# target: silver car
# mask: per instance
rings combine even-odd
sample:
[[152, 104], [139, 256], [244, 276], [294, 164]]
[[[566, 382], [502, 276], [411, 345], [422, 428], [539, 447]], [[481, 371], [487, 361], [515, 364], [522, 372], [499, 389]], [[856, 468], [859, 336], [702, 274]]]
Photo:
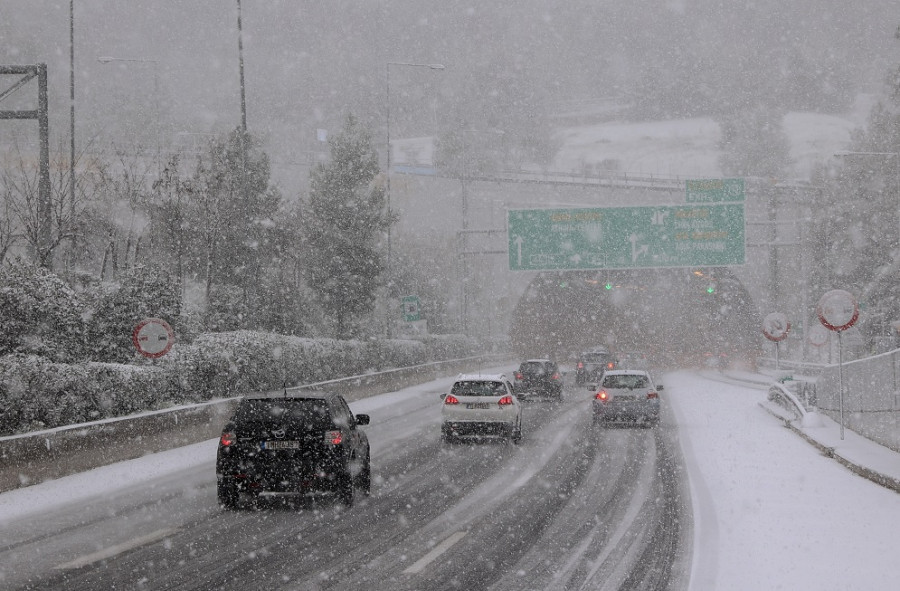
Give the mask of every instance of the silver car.
[[649, 427], [658, 424], [660, 412], [659, 392], [663, 389], [663, 385], [655, 386], [648, 372], [641, 370], [610, 370], [605, 372], [592, 401], [593, 424], [619, 422], [638, 423]]

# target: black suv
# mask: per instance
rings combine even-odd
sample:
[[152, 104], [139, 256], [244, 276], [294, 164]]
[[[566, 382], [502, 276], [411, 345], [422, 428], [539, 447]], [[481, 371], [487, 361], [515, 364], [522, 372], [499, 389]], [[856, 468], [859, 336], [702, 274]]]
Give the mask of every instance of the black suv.
[[598, 383], [606, 370], [617, 368], [618, 363], [615, 355], [605, 350], [584, 351], [580, 356], [576, 363], [576, 385], [581, 385], [594, 383]]
[[242, 495], [254, 500], [262, 494], [309, 497], [324, 493], [332, 493], [346, 506], [352, 506], [355, 486], [368, 495], [371, 479], [369, 442], [366, 434], [356, 426], [369, 424], [369, 416], [362, 414], [354, 416], [343, 397], [337, 394], [309, 391], [286, 390], [282, 393], [253, 394], [241, 399], [234, 414], [224, 428], [218, 447], [216, 469], [219, 503], [227, 509], [239, 508]]
[[524, 400], [530, 395], [552, 397], [558, 400], [562, 398], [563, 378], [556, 363], [548, 359], [531, 359], [521, 363], [518, 370], [514, 374], [515, 380], [513, 384], [514, 393], [520, 400]]

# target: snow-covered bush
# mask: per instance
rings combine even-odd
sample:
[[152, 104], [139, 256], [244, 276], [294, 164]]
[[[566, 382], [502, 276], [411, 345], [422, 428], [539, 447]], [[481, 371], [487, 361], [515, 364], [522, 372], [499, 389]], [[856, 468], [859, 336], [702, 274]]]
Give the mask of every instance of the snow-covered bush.
[[154, 410], [182, 402], [182, 392], [177, 377], [172, 371], [153, 365], [135, 365], [91, 362], [86, 364], [83, 370], [86, 381], [90, 386], [90, 396], [100, 418], [126, 415], [148, 410]]
[[47, 269], [26, 263], [17, 262], [0, 267], [0, 326], [4, 327], [0, 333], [0, 355], [19, 353], [39, 355], [53, 361], [68, 362], [87, 358], [84, 316], [85, 306], [77, 294], [62, 280]]
[[126, 362], [135, 358], [136, 354], [131, 338], [135, 326], [144, 319], [152, 317], [164, 318], [180, 333], [181, 298], [177, 288], [178, 283], [161, 270], [147, 267], [136, 267], [122, 274], [116, 283], [102, 286], [96, 296], [92, 306], [93, 310], [88, 325], [92, 360], [107, 362]]
[[54, 363], [39, 356], [19, 354], [0, 357], [0, 435], [54, 427], [161, 408], [172, 405], [236, 396], [249, 392], [271, 390], [453, 358], [467, 357], [478, 353], [478, 341], [460, 335], [427, 337], [416, 340], [374, 340], [366, 341], [304, 338], [248, 331], [202, 334], [191, 343], [176, 342], [167, 356], [151, 362], [124, 364], [92, 362], [69, 365]]
[[78, 423], [99, 418], [99, 412], [92, 395], [91, 386], [82, 365], [57, 364], [37, 355], [16, 354], [0, 357], [0, 434], [4, 435]]

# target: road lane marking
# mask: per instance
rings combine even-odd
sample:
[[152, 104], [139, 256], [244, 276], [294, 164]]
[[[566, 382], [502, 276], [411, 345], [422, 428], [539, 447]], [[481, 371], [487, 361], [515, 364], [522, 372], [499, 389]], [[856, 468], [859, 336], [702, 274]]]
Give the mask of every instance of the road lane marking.
[[427, 566], [460, 540], [468, 533], [464, 531], [456, 532], [439, 544], [419, 560], [403, 571], [406, 574], [415, 574], [424, 570]]
[[158, 541], [167, 537], [179, 531], [179, 528], [166, 528], [148, 534], [102, 550], [94, 553], [83, 556], [69, 562], [53, 567], [57, 570], [64, 570], [80, 568], [98, 561], [107, 559], [132, 549]]

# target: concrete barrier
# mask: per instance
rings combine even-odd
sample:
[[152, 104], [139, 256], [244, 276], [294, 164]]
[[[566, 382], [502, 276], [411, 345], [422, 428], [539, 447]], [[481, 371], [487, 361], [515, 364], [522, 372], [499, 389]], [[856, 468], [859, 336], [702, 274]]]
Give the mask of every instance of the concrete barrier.
[[[218, 437], [240, 397], [236, 397], [150, 412], [13, 436], [0, 437], [0, 492], [34, 484], [105, 465]], [[328, 389], [342, 394], [349, 402], [467, 371], [488, 363], [501, 363], [509, 360], [504, 356], [480, 356], [470, 358], [438, 362], [303, 385], [298, 387]]]

